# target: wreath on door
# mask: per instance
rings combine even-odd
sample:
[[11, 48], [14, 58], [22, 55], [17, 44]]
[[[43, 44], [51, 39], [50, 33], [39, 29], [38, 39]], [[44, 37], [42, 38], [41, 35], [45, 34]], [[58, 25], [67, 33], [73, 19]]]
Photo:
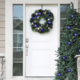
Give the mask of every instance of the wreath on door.
[[[45, 10], [38, 9], [40, 10], [36, 10], [31, 16], [30, 21], [32, 30], [40, 33], [46, 33], [50, 31], [53, 27], [53, 23], [54, 17], [53, 13], [49, 10], [45, 9]], [[41, 18], [44, 18], [45, 21], [44, 24], [41, 24], [40, 22]]]

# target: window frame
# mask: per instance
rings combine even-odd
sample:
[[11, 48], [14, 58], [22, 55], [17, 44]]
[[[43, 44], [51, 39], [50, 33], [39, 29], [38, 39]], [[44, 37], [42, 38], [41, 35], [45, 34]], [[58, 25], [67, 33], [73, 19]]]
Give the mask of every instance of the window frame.
[[[25, 41], [26, 43], [25, 39], [26, 41], [25, 36], [25, 32], [26, 34], [25, 29], [26, 31], [25, 27], [26, 25], [25, 24], [26, 20], [25, 16], [26, 16], [25, 12], [26, 8], [25, 10], [26, 4], [28, 5], [29, 4], [57, 4], [58, 6], [58, 37], [59, 35], [58, 42], [58, 46], [60, 46], [60, 41], [59, 43], [60, 37], [60, 4], [70, 4], [70, 2], [73, 2], [74, 4], [74, 8], [77, 9], [78, 12], [78, 0], [65, 0], [67, 1], [63, 0], [46, 0], [48, 1], [44, 0], [45, 1], [41, 0], [40, 1], [36, 0], [5, 0], [5, 22], [6, 20], [5, 25], [5, 35], [6, 33], [5, 42], [5, 51], [6, 65], [6, 72], [5, 70], [6, 74], [5, 72], [6, 76], [6, 80], [12, 80], [13, 79], [17, 80], [21, 78], [22, 79], [26, 79], [25, 75], [26, 71], [25, 73], [26, 65], [25, 66], [26, 62], [26, 58], [25, 47]], [[15, 76], [17, 77], [13, 76], [13, 4], [23, 4], [23, 35], [24, 33], [23, 38], [23, 76]]]
[[[64, 33], [61, 33], [61, 28], [63, 28], [63, 26], [61, 24], [61, 20], [63, 20], [63, 25], [65, 20], [66, 20], [66, 15], [65, 18], [62, 18], [60, 15], [60, 34], [62, 35]], [[60, 8], [62, 5], [69, 5], [70, 8], [70, 4], [60, 4]], [[60, 9], [61, 11], [61, 8]], [[60, 14], [61, 16], [61, 13]]]
[[[15, 39], [13, 39], [13, 77], [15, 75], [15, 76], [23, 76], [23, 29], [20, 30], [20, 32], [18, 32], [19, 31], [19, 29], [14, 29], [14, 26], [16, 26], [19, 22], [16, 24], [16, 22], [15, 22], [16, 20], [20, 20], [21, 21], [22, 25], [18, 25], [18, 27], [22, 27], [23, 28], [23, 4], [13, 4], [13, 38], [14, 38], [15, 35], [16, 35], [16, 40]], [[20, 51], [21, 52], [22, 57], [20, 58], [17, 57], [17, 58], [14, 58], [15, 55], [17, 54], [17, 51]], [[20, 73], [17, 73], [17, 75], [14, 74], [16, 72], [16, 69], [22, 68], [20, 70], [21, 71], [21, 74]], [[20, 35], [22, 35], [22, 41], [20, 42], [19, 38], [20, 38]], [[20, 10], [18, 11], [17, 15], [15, 13], [16, 10], [15, 10], [17, 8], [17, 10]], [[19, 43], [22, 43], [22, 46], [19, 46]], [[20, 16], [18, 14], [19, 14], [19, 12], [21, 12]], [[14, 43], [16, 43], [16, 45], [14, 45]], [[20, 67], [18, 65], [22, 65]], [[15, 25], [14, 24], [15, 23]], [[15, 53], [16, 52], [16, 54]], [[14, 67], [16, 67], [14, 68]], [[20, 8], [21, 8], [21, 9]], [[17, 31], [17, 32], [16, 31]], [[15, 41], [14, 40], [15, 40]], [[22, 51], [22, 52], [21, 51]], [[19, 55], [19, 54], [18, 54]], [[17, 65], [17, 66], [16, 66]], [[19, 68], [18, 68], [19, 67]]]

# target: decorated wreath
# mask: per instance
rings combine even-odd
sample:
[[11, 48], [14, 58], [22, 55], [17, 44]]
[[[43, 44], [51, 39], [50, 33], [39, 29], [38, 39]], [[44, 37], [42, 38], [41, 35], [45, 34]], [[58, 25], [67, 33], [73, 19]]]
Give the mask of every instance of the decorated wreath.
[[[30, 20], [32, 30], [40, 33], [46, 33], [50, 31], [51, 28], [52, 30], [53, 24], [54, 16], [52, 12], [49, 10], [44, 10], [38, 9], [40, 10], [36, 10], [35, 13], [32, 14]], [[45, 22], [44, 24], [40, 24], [41, 17], [42, 18], [44, 18]]]

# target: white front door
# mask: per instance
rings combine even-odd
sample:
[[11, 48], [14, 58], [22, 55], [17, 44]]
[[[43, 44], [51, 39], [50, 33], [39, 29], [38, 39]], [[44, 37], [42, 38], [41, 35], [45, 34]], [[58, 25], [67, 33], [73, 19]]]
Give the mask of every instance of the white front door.
[[58, 45], [58, 37], [59, 37], [57, 32], [58, 30], [57, 23], [58, 25], [58, 18], [57, 20], [58, 16], [57, 18], [58, 12], [57, 14], [58, 10], [58, 6], [56, 5], [43, 5], [43, 9], [48, 9], [49, 11], [49, 8], [54, 15], [53, 28], [49, 33], [44, 34], [40, 34], [36, 32], [33, 32], [31, 29], [30, 22], [31, 14], [34, 13], [35, 10], [41, 9], [41, 5], [26, 5], [26, 39], [27, 37], [29, 41], [25, 43], [27, 44], [25, 45], [29, 45], [28, 49], [26, 51], [26, 55], [27, 53], [26, 58], [26, 76], [46, 76], [44, 77], [49, 76], [54, 76], [54, 74], [56, 71], [56, 63], [55, 59], [57, 58], [55, 54], [56, 54], [55, 50], [56, 52]]

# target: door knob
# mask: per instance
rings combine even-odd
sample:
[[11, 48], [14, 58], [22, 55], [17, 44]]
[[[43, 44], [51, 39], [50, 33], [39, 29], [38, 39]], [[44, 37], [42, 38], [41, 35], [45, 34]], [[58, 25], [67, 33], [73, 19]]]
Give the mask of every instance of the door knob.
[[28, 56], [28, 49], [29, 45], [27, 43], [26, 45], [26, 56]]
[[30, 47], [28, 46], [30, 45], [26, 44], [26, 48]]

